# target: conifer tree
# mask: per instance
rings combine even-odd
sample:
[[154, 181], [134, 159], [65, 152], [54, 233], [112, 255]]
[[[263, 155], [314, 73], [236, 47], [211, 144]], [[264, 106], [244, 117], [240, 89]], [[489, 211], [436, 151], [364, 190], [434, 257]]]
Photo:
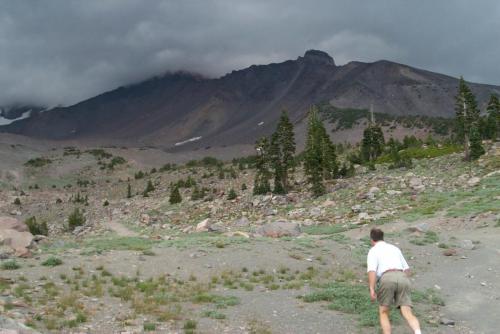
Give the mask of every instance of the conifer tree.
[[475, 131], [471, 131], [472, 127], [477, 127], [479, 119], [479, 111], [475, 97], [463, 78], [462, 76], [459, 82], [459, 89], [456, 98], [455, 111], [456, 109], [456, 133], [458, 140], [464, 144], [464, 155], [465, 160], [470, 160], [470, 134]]
[[127, 188], [127, 198], [131, 198], [132, 196], [131, 190], [131, 186], [130, 183], [128, 183]]
[[271, 177], [271, 174], [269, 170], [269, 143], [266, 137], [262, 137], [256, 144], [256, 149], [258, 153], [255, 164], [256, 168], [256, 172], [254, 184], [253, 194], [258, 195], [265, 194], [271, 191], [271, 189], [269, 181]]
[[332, 178], [338, 176], [338, 165], [336, 160], [335, 147], [332, 143], [319, 117], [317, 107], [312, 107], [309, 113], [307, 138], [306, 139], [306, 147], [304, 153], [304, 164], [305, 172], [312, 187], [313, 195], [317, 197], [325, 193], [325, 187], [322, 180]]
[[294, 166], [294, 156], [296, 148], [294, 137], [293, 126], [289, 119], [287, 112], [283, 110], [276, 130], [271, 137], [271, 141], [269, 149], [269, 156], [270, 162], [274, 171], [274, 188], [273, 192], [282, 194], [288, 192], [289, 188], [289, 176], [291, 171]]
[[370, 122], [370, 123], [363, 133], [363, 137], [361, 145], [361, 155], [364, 161], [371, 163], [373, 163], [376, 158], [381, 155], [385, 143], [384, 136], [382, 130], [379, 126], [374, 123]]
[[169, 199], [169, 202], [172, 204], [176, 204], [182, 202], [182, 198], [181, 195], [177, 186], [173, 186], [175, 187], [172, 187]]
[[500, 133], [500, 102], [497, 96], [491, 95], [487, 108], [487, 113], [485, 131], [485, 137], [488, 139], [496, 140]]
[[476, 160], [482, 155], [486, 152], [485, 151], [481, 143], [481, 136], [477, 127], [478, 126], [472, 126], [470, 129], [470, 160]]
[[149, 196], [149, 192], [154, 191], [155, 189], [154, 185], [152, 184], [151, 180], [148, 180], [146, 187], [143, 193], [144, 198]]

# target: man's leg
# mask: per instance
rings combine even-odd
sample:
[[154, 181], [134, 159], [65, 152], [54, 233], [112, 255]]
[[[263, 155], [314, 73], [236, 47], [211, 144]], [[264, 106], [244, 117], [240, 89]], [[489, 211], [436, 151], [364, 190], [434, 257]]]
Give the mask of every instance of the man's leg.
[[400, 309], [402, 315], [405, 319], [414, 332], [415, 333], [420, 333], [420, 327], [418, 319], [413, 315], [412, 310], [410, 306], [401, 306]]
[[388, 306], [384, 306], [380, 305], [379, 308], [379, 315], [380, 323], [383, 333], [384, 334], [391, 334], [391, 326], [389, 317], [390, 313], [390, 307]]

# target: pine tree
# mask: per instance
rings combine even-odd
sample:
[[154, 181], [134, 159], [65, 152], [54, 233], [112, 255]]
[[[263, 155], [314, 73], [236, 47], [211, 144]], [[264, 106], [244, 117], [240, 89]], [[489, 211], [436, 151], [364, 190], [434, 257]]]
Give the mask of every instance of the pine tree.
[[482, 146], [481, 140], [481, 136], [477, 127], [473, 125], [470, 129], [470, 160], [477, 160], [480, 156], [484, 154], [485, 152], [484, 148]]
[[154, 191], [155, 189], [154, 185], [152, 184], [151, 180], [148, 180], [147, 185], [143, 193], [144, 198], [149, 196], [149, 192]]
[[131, 198], [132, 196], [131, 190], [131, 186], [130, 183], [128, 183], [127, 188], [127, 198]]
[[487, 107], [487, 113], [485, 131], [485, 137], [488, 139], [496, 140], [500, 133], [500, 102], [497, 96], [491, 94], [490, 100]]
[[374, 123], [370, 122], [370, 123], [363, 133], [363, 137], [361, 145], [361, 155], [364, 161], [373, 163], [376, 158], [381, 155], [385, 143], [384, 136], [382, 130], [379, 126]]
[[479, 116], [479, 111], [475, 97], [470, 89], [467, 85], [462, 76], [460, 79], [458, 93], [455, 106], [456, 114], [456, 131], [457, 139], [464, 144], [464, 155], [465, 160], [470, 160], [470, 134], [472, 133], [471, 128], [478, 126]]
[[256, 172], [254, 184], [253, 195], [260, 195], [265, 194], [271, 191], [271, 189], [269, 181], [271, 177], [271, 174], [269, 170], [269, 143], [266, 137], [262, 137], [256, 144], [256, 149], [258, 153], [255, 164], [256, 168]]
[[329, 180], [337, 177], [339, 169], [338, 164], [336, 158], [336, 152], [335, 145], [331, 141], [325, 129], [322, 125], [320, 131], [322, 138], [321, 145], [322, 159], [323, 179]]
[[179, 187], [175, 186], [173, 187], [172, 187], [169, 200], [170, 204], [176, 204], [182, 202], [182, 198], [178, 188]]
[[195, 186], [192, 192], [191, 196], [191, 200], [195, 201], [196, 200], [202, 199], [201, 192], [200, 188], [196, 185]]
[[274, 188], [273, 192], [283, 194], [289, 192], [289, 175], [294, 165], [294, 156], [296, 148], [294, 137], [293, 126], [289, 119], [287, 112], [283, 110], [276, 130], [271, 137], [271, 141], [269, 149], [269, 157], [274, 173]]
[[304, 164], [305, 172], [312, 187], [313, 196], [320, 196], [325, 193], [325, 187], [322, 180], [337, 176], [338, 172], [338, 167], [336, 159], [335, 148], [330, 139], [319, 117], [317, 107], [312, 107], [309, 113], [307, 138], [306, 139], [306, 147], [304, 153]]

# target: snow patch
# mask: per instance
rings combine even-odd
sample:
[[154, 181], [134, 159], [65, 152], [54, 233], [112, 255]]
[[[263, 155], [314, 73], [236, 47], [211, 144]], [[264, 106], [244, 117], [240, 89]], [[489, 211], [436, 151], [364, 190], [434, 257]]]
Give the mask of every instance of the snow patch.
[[30, 109], [22, 114], [21, 116], [15, 119], [8, 119], [4, 117], [0, 116], [0, 126], [7, 125], [20, 120], [28, 118], [32, 115], [31, 114], [32, 109]]
[[180, 142], [174, 144], [174, 146], [180, 146], [190, 142], [192, 142], [200, 140], [202, 137], [200, 136], [198, 137], [194, 137], [184, 141]]

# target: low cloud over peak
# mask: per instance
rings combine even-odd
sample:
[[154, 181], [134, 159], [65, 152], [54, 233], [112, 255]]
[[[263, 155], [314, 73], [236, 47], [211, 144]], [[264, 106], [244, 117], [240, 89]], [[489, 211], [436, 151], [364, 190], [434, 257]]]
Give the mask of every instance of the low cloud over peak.
[[296, 0], [289, 0], [239, 2], [226, 0], [201, 1], [119, 0], [57, 0], [48, 2], [30, 1], [2, 1], [0, 8], [0, 106], [17, 102], [48, 105], [72, 104], [105, 91], [169, 71], [184, 70], [214, 77], [245, 66], [295, 59], [309, 49], [318, 49], [328, 52], [339, 66], [352, 60], [371, 61], [386, 59], [455, 76], [463, 75], [469, 80], [500, 85], [500, 67], [496, 64], [500, 53], [500, 44], [496, 43], [500, 29], [500, 2], [493, 0], [470, 1], [458, 0], [452, 4], [427, 0], [415, 2], [390, 0], [373, 2], [354, 0], [305, 2]]

